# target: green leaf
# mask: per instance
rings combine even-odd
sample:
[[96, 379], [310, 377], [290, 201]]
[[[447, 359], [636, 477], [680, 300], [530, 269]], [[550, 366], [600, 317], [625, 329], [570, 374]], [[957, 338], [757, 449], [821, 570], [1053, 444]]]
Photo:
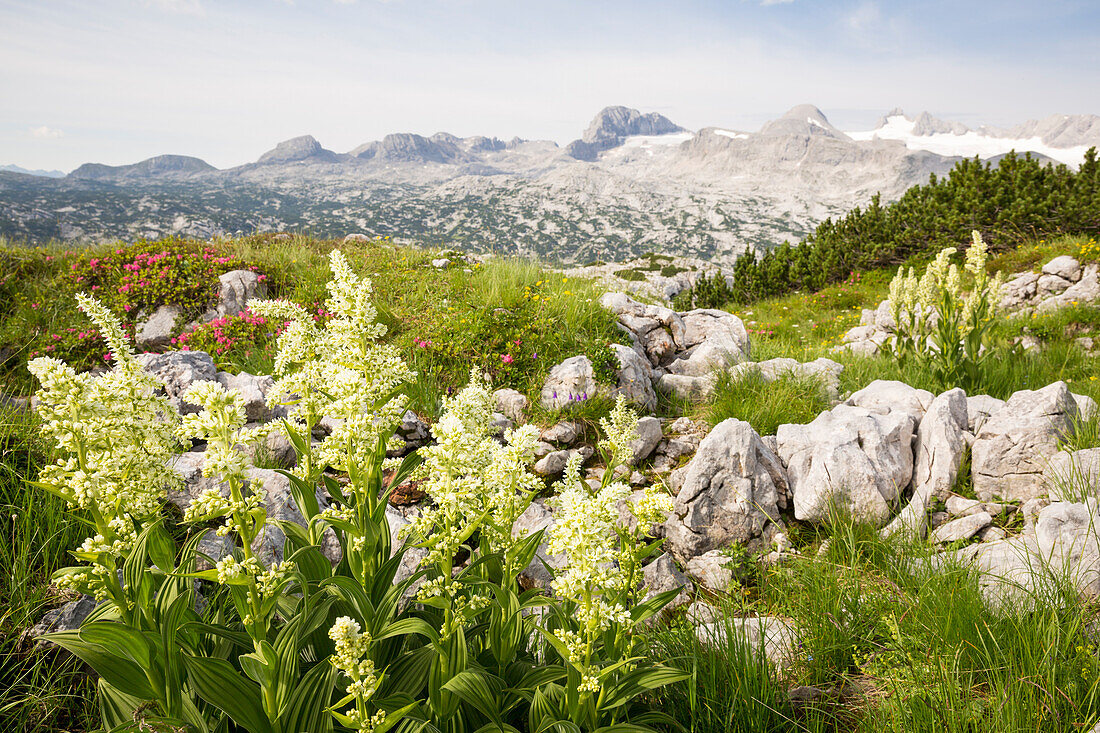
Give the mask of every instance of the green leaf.
[[386, 625], [374, 638], [380, 640], [396, 636], [412, 634], [416, 634], [424, 637], [435, 643], [439, 641], [439, 631], [422, 619], [413, 617], [408, 617]]
[[119, 726], [133, 722], [133, 712], [147, 701], [143, 698], [125, 693], [112, 686], [105, 679], [101, 678], [97, 681], [98, 699], [102, 721], [105, 729], [113, 732]]
[[691, 673], [666, 666], [660, 665], [649, 667], [643, 667], [632, 670], [624, 674], [612, 685], [606, 690], [600, 710], [609, 710], [622, 705], [628, 702], [640, 693], [668, 684], [691, 678]]
[[77, 631], [48, 633], [40, 638], [54, 643], [72, 653], [86, 663], [103, 679], [122, 693], [145, 700], [153, 700], [156, 696], [142, 668], [130, 659], [112, 654], [98, 645], [82, 640]]
[[503, 729], [503, 721], [500, 714], [501, 704], [497, 697], [503, 688], [503, 682], [483, 670], [467, 669], [453, 676], [443, 685], [443, 689], [453, 693], [487, 718], [499, 729]]
[[335, 683], [335, 670], [326, 660], [317, 664], [303, 676], [299, 683], [290, 694], [286, 704], [280, 712], [278, 726], [282, 733], [297, 733], [302, 730], [312, 733], [332, 730], [332, 719], [327, 713]]
[[144, 530], [148, 534], [147, 541], [148, 556], [159, 569], [167, 573], [175, 570], [176, 549], [174, 543], [164, 529], [162, 521], [159, 520]]
[[83, 624], [79, 632], [81, 640], [98, 645], [118, 656], [125, 656], [137, 664], [143, 669], [150, 669], [152, 665], [153, 649], [149, 641], [142, 632], [119, 623], [111, 622], [93, 622]]
[[184, 656], [183, 661], [195, 690], [201, 698], [223, 711], [238, 725], [253, 733], [273, 733], [260, 701], [262, 696], [259, 686], [237, 673], [226, 660], [202, 657]]
[[645, 601], [638, 604], [631, 609], [630, 614], [632, 622], [636, 624], [646, 620], [658, 613], [669, 603], [683, 591], [679, 587], [674, 589], [660, 593]]

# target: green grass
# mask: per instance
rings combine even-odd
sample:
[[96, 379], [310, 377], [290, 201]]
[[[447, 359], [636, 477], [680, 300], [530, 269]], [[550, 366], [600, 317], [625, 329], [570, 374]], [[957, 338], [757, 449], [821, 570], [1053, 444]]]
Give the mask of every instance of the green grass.
[[[733, 641], [716, 647], [696, 641], [690, 629], [674, 626], [653, 633], [652, 645], [694, 675], [690, 681], [663, 690], [659, 703], [697, 733], [729, 730], [930, 733], [1000, 733], [1024, 731], [1067, 733], [1090, 730], [1100, 716], [1100, 665], [1090, 630], [1100, 614], [1057, 577], [1033, 596], [993, 609], [982, 597], [977, 577], [968, 567], [947, 563], [935, 570], [913, 561], [927, 554], [926, 548], [880, 539], [873, 528], [837, 520], [832, 526], [828, 550], [818, 557], [812, 552], [757, 574], [743, 604], [724, 607], [724, 615], [773, 615], [788, 619], [800, 633], [790, 664], [777, 670]], [[783, 691], [804, 684], [835, 693], [808, 714], [795, 715]]]
[[809, 423], [819, 414], [831, 406], [828, 397], [821, 383], [816, 379], [788, 375], [769, 382], [758, 371], [750, 371], [738, 378], [732, 378], [727, 373], [719, 377], [712, 397], [703, 408], [703, 417], [711, 427], [729, 418], [735, 418], [749, 422], [759, 435], [774, 435], [780, 424]]
[[83, 526], [65, 514], [61, 500], [27, 488], [24, 482], [37, 477], [38, 468], [49, 458], [45, 447], [39, 439], [34, 417], [16, 411], [0, 411], [0, 514], [3, 524], [0, 533], [0, 642], [0, 730], [40, 731], [89, 730], [95, 727], [98, 714], [94, 705], [94, 682], [84, 673], [77, 659], [59, 651], [36, 651], [34, 641], [23, 638], [23, 631], [36, 623], [45, 611], [66, 600], [57, 597], [49, 582], [52, 571], [70, 562], [67, 552], [84, 539]]
[[[601, 292], [587, 280], [570, 279], [527, 260], [495, 258], [485, 265], [455, 265], [443, 271], [429, 265], [436, 253], [393, 245], [385, 240], [353, 245], [302, 237], [277, 242], [268, 235], [218, 242], [216, 251], [236, 261], [250, 263], [267, 276], [270, 296], [289, 299], [317, 312], [328, 295], [324, 285], [329, 281], [328, 252], [340, 247], [357, 272], [372, 279], [379, 318], [390, 329], [386, 339], [398, 345], [420, 375], [414, 403], [417, 410], [433, 416], [441, 396], [464, 385], [475, 365], [490, 374], [495, 384], [513, 387], [535, 398], [548, 369], [565, 358], [584, 353], [596, 360], [609, 343], [625, 339], [613, 316], [597, 304]], [[0, 329], [0, 382], [9, 393], [28, 394], [34, 387], [24, 365], [32, 352], [54, 343], [54, 334], [76, 334], [89, 328], [86, 320], [76, 309], [73, 296], [80, 286], [70, 281], [71, 266], [127, 247], [112, 245], [70, 252], [54, 248], [25, 249], [7, 244], [0, 252], [12, 273], [0, 285], [0, 295], [12, 294], [2, 305], [5, 324]], [[216, 356], [221, 368], [254, 373], [271, 373], [274, 341], [261, 333]], [[51, 353], [88, 366], [101, 356], [98, 341], [92, 347], [81, 343]]]

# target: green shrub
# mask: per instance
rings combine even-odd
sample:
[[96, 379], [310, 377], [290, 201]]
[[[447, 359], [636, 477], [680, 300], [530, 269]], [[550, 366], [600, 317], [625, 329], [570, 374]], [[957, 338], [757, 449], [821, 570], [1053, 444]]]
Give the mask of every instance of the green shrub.
[[248, 371], [252, 373], [267, 373], [271, 371], [275, 338], [281, 330], [281, 324], [277, 326], [247, 309], [239, 314], [217, 318], [171, 339], [171, 343], [180, 350], [203, 351], [211, 355], [220, 371]]
[[1095, 149], [1090, 149], [1076, 172], [1063, 165], [1043, 165], [1029, 154], [1022, 157], [1010, 153], [995, 165], [975, 158], [960, 161], [945, 179], [931, 176], [928, 184], [909, 188], [896, 203], [883, 206], [877, 194], [866, 208], [856, 208], [840, 219], [827, 219], [798, 245], [784, 244], [757, 257], [752, 251], [738, 258], [734, 267], [734, 301], [745, 303], [797, 289], [816, 290], [846, 278], [853, 272], [898, 265], [912, 258], [926, 257], [977, 230], [998, 250], [1032, 238], [1069, 233], [1094, 235], [1100, 232], [1100, 168]]

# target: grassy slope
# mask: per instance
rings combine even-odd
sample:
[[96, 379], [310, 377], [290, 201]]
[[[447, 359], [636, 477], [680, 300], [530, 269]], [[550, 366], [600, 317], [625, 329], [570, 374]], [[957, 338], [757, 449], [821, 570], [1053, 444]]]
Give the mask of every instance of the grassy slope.
[[[789, 571], [748, 575], [734, 613], [775, 613], [811, 630], [800, 663], [782, 679], [739, 649], [702, 648], [681, 628], [653, 638], [656, 646], [686, 663], [699, 662], [699, 693], [693, 703], [682, 687], [663, 700], [670, 710], [695, 713], [695, 730], [1074, 730], [1096, 716], [1095, 689], [1100, 672], [1089, 664], [1082, 627], [1095, 614], [1080, 604], [1067, 613], [994, 617], [977, 604], [972, 578], [953, 580], [951, 594], [900, 568], [895, 549], [881, 546], [859, 528], [849, 528], [846, 541], [819, 560], [806, 560]], [[345, 248], [356, 270], [373, 278], [381, 320], [391, 328], [389, 335], [421, 373], [416, 402], [423, 413], [433, 414], [440, 395], [463, 382], [472, 364], [490, 368], [500, 386], [514, 386], [534, 397], [549, 365], [580, 352], [600, 359], [607, 341], [622, 338], [612, 319], [597, 306], [598, 291], [584, 282], [571, 281], [526, 262], [505, 261], [441, 271], [429, 266], [435, 254], [377, 242]], [[47, 578], [80, 539], [80, 525], [65, 518], [60, 506], [24, 490], [47, 452], [29, 438], [36, 430], [21, 416], [4, 418], [0, 510], [9, 522], [0, 542], [0, 683], [0, 729], [85, 730], [91, 725], [88, 681], [69, 661], [31, 654], [18, 637], [54, 599]], [[880, 270], [814, 294], [798, 294], [756, 303], [738, 312], [753, 332], [754, 360], [791, 355], [803, 361], [826, 355], [847, 365], [840, 391], [855, 390], [875, 378], [897, 378], [924, 387], [929, 377], [918, 370], [901, 371], [889, 358], [862, 359], [830, 353], [842, 332], [859, 322], [860, 310], [877, 306], [893, 273]], [[8, 390], [26, 394], [31, 384], [22, 370], [31, 342], [48, 344], [52, 334], [83, 327], [83, 318], [71, 305], [72, 284], [65, 281], [76, 253], [20, 250], [16, 277], [0, 283], [12, 295], [4, 307], [0, 346], [12, 348], [3, 376]], [[1074, 345], [1071, 338], [1100, 331], [1099, 309], [1082, 307], [997, 327], [1001, 343], [1028, 329], [1048, 342], [1044, 351], [997, 361], [988, 391], [999, 396], [1064, 377], [1076, 391], [1097, 395], [1097, 360]], [[324, 301], [328, 251], [337, 243], [298, 238], [282, 243], [259, 236], [222, 245], [229, 253], [268, 274], [273, 293], [313, 307]], [[712, 405], [691, 409], [714, 423], [730, 415], [748, 419], [766, 435], [780, 422], [806, 422], [827, 405], [813, 385], [791, 382], [768, 385], [751, 382], [723, 385]], [[799, 683], [844, 687], [844, 706], [798, 719], [784, 692]], [[1080, 240], [1060, 239], [1009, 252], [993, 262], [1011, 273], [1081, 249]], [[224, 368], [270, 371], [270, 339], [260, 338], [218, 356]], [[944, 649], [933, 665], [916, 666], [910, 650]], [[821, 538], [806, 527], [790, 530], [808, 552]], [[583, 417], [591, 418], [607, 407], [603, 401], [586, 406]], [[665, 402], [661, 410], [673, 414], [684, 406]], [[844, 613], [855, 613], [853, 624], [836, 624]], [[544, 424], [557, 416], [534, 413]], [[851, 696], [862, 684], [871, 694]]]

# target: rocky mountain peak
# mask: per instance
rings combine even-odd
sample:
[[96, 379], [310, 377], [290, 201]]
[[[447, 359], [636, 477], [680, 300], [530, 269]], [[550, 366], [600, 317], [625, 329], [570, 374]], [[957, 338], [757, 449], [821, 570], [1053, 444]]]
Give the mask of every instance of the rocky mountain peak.
[[86, 180], [107, 180], [121, 178], [151, 178], [168, 175], [184, 175], [216, 171], [215, 167], [196, 157], [180, 155], [160, 155], [133, 164], [118, 166], [88, 163], [80, 166], [68, 175], [72, 178]]
[[913, 134], [923, 136], [937, 134], [949, 134], [962, 135], [970, 130], [963, 123], [942, 120], [932, 116], [931, 114], [926, 111], [919, 114], [914, 123]]
[[763, 135], [775, 135], [788, 136], [793, 135], [814, 137], [821, 136], [847, 140], [848, 136], [833, 126], [819, 108], [811, 104], [801, 104], [792, 108], [781, 117], [764, 124], [759, 133]]
[[277, 143], [275, 148], [264, 153], [256, 162], [261, 164], [294, 162], [316, 157], [332, 157], [334, 154], [324, 149], [318, 141], [311, 135], [304, 135]]
[[638, 110], [622, 106], [609, 106], [600, 111], [585, 130], [581, 140], [590, 144], [635, 135], [657, 135], [675, 133], [685, 130], [659, 113], [654, 112], [643, 114]]

